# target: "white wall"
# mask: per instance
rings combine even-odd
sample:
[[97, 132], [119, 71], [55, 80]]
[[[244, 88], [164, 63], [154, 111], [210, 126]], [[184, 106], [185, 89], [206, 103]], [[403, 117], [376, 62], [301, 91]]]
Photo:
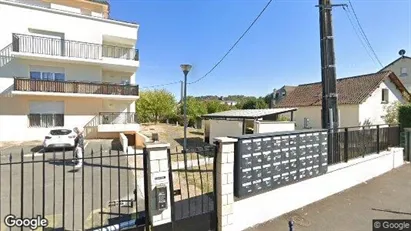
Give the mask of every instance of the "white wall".
[[[0, 96], [0, 141], [17, 141], [38, 140], [42, 140], [50, 128], [30, 128], [27, 115], [29, 114], [29, 101], [64, 101], [64, 127], [73, 128], [76, 126], [84, 126], [103, 110], [107, 100], [95, 98], [83, 98], [61, 97], [22, 96], [16, 96], [10, 97], [4, 96]], [[122, 108], [118, 108], [119, 111], [124, 111], [132, 102], [117, 101], [122, 104]], [[115, 101], [110, 101], [115, 103]]]
[[[297, 111], [294, 112], [294, 120], [296, 123], [296, 129], [304, 129], [304, 118], [309, 118], [309, 124], [313, 129], [321, 128], [321, 106], [311, 106], [309, 107], [299, 107]], [[344, 127], [357, 126], [359, 125], [359, 114], [358, 105], [338, 105], [340, 121], [340, 127]]]
[[[13, 77], [20, 77], [29, 78], [29, 73], [32, 68], [41, 67], [48, 68], [46, 67], [64, 70], [66, 81], [75, 81], [98, 82], [102, 82], [102, 68], [98, 66], [76, 64], [60, 63], [47, 62], [43, 61], [27, 60], [17, 59], [15, 58], [9, 62], [6, 66], [0, 67], [0, 94], [2, 89], [6, 89], [13, 85]], [[131, 76], [130, 72], [128, 75]]]
[[124, 23], [112, 20], [103, 19], [67, 12], [20, 4], [4, 0], [0, 0], [0, 21], [9, 23], [3, 23], [0, 32], [0, 50], [12, 42], [12, 33], [19, 33], [26, 34], [29, 32], [29, 28], [57, 32], [64, 33], [65, 39], [85, 42], [102, 44], [103, 35], [111, 35], [117, 37], [128, 39], [135, 42], [137, 38], [138, 25], [128, 23]]
[[[254, 225], [265, 222], [289, 212], [325, 198], [385, 173], [404, 164], [403, 159], [403, 148], [394, 148], [389, 151], [385, 151], [378, 154], [370, 155], [364, 158], [355, 159], [345, 163], [329, 166], [328, 173], [311, 179], [280, 188], [272, 191], [235, 202], [233, 206], [234, 213], [233, 230], [243, 230]], [[288, 226], [285, 221], [284, 230]]]
[[[400, 102], [404, 103], [405, 101], [400, 92], [396, 87], [390, 80], [387, 80], [380, 84], [380, 85], [371, 95], [365, 102], [360, 105], [359, 115], [360, 117], [360, 122], [364, 124], [364, 121], [368, 119], [374, 124], [385, 124], [383, 117], [386, 113], [385, 107], [392, 103], [400, 101]], [[388, 104], [382, 103], [382, 89], [389, 89]]]
[[254, 124], [254, 134], [261, 133], [267, 133], [283, 131], [294, 131], [295, 129], [295, 122], [293, 121], [290, 122], [286, 121], [255, 121]]
[[[384, 69], [385, 70], [389, 70], [394, 72], [395, 74], [402, 82], [407, 89], [407, 90], [411, 92], [411, 59], [407, 58], [403, 58], [405, 59], [401, 59], [389, 66]], [[406, 77], [401, 77], [401, 68], [404, 68], [402, 67], [407, 68], [407, 72], [408, 76]]]
[[210, 131], [209, 142], [211, 145], [213, 141], [214, 143], [214, 138], [217, 137], [233, 136], [242, 135], [242, 128], [243, 126], [242, 121], [238, 121], [218, 120], [209, 120], [210, 127], [209, 128]]

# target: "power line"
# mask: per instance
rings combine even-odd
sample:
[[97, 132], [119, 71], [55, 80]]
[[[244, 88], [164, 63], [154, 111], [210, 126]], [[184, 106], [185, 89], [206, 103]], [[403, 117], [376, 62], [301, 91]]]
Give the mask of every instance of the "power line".
[[357, 28], [354, 24], [353, 20], [350, 14], [350, 11], [345, 7], [343, 7], [344, 10], [348, 19], [349, 19], [350, 23], [353, 28], [354, 31], [357, 36], [357, 37], [360, 41], [363, 47], [367, 53], [368, 55], [374, 63], [375, 64], [377, 64], [374, 57], [372, 55], [369, 50], [369, 47], [367, 50], [367, 45], [365, 43], [363, 39], [359, 33]]
[[165, 86], [176, 84], [182, 82], [180, 81], [174, 81], [176, 82], [172, 82], [164, 84], [155, 85], [144, 87], [142, 87], [142, 89], [153, 88]]
[[364, 38], [370, 49], [374, 55], [376, 59], [381, 66], [382, 68], [383, 66], [383, 65], [379, 59], [375, 51], [371, 45], [364, 31], [358, 18], [354, 8], [351, 2], [351, 0], [348, 0], [350, 6], [353, 12], [355, 18], [357, 22], [360, 29], [360, 32], [363, 34]]
[[239, 38], [231, 47], [219, 61], [203, 76], [196, 80], [192, 82], [188, 83], [189, 84], [193, 84], [198, 82], [206, 77], [221, 63], [236, 46], [241, 40], [248, 32], [254, 25], [265, 11], [271, 3], [274, 0], [269, 0], [267, 4], [265, 6], [253, 21], [250, 25], [245, 31]]

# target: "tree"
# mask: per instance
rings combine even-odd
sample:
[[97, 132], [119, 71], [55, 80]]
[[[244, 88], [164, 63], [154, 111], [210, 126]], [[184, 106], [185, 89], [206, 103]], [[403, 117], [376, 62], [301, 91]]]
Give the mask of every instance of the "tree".
[[392, 103], [384, 108], [386, 114], [384, 118], [385, 123], [390, 124], [397, 124], [399, 123], [398, 116], [398, 110], [401, 105], [402, 105], [399, 101], [395, 101], [397, 102]]
[[242, 107], [242, 109], [264, 109], [268, 108], [268, 106], [266, 102], [265, 102], [263, 98], [259, 98], [257, 99], [250, 99], [245, 102]]
[[175, 114], [176, 105], [176, 101], [174, 95], [166, 90], [162, 89], [163, 90], [150, 90], [141, 92], [140, 98], [136, 103], [136, 111], [139, 115], [141, 122], [153, 122], [157, 123], [158, 121], [166, 119], [169, 115]]
[[224, 111], [230, 110], [232, 108], [229, 105], [221, 103], [223, 101], [213, 100], [209, 100], [211, 101], [206, 101], [207, 113], [209, 114]]
[[[188, 125], [190, 126], [194, 125], [196, 120], [201, 117], [201, 115], [207, 114], [207, 106], [205, 102], [197, 99], [193, 97], [187, 97], [187, 115]], [[180, 111], [182, 115], [183, 113], [184, 107], [184, 103], [183, 102], [180, 106]]]
[[264, 100], [267, 105], [271, 105], [273, 98], [273, 94], [271, 93], [269, 94], [267, 94], [264, 98]]

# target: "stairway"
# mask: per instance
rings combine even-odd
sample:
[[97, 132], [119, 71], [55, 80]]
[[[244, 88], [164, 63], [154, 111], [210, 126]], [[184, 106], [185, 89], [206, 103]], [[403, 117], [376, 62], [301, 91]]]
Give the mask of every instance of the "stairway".
[[12, 54], [11, 54], [13, 50], [12, 48], [13, 48], [12, 44], [7, 45], [7, 46], [0, 50], [0, 68], [3, 67], [9, 63], [13, 58]]

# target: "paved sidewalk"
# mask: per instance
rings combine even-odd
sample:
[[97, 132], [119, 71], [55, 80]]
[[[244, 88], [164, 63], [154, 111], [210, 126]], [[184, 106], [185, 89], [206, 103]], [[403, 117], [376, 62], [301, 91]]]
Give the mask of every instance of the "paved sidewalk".
[[288, 222], [292, 217], [294, 220], [294, 231], [372, 231], [372, 219], [411, 219], [411, 165], [407, 164], [399, 168], [367, 182], [330, 197], [287, 214], [255, 227], [246, 230], [251, 231], [288, 231]]

